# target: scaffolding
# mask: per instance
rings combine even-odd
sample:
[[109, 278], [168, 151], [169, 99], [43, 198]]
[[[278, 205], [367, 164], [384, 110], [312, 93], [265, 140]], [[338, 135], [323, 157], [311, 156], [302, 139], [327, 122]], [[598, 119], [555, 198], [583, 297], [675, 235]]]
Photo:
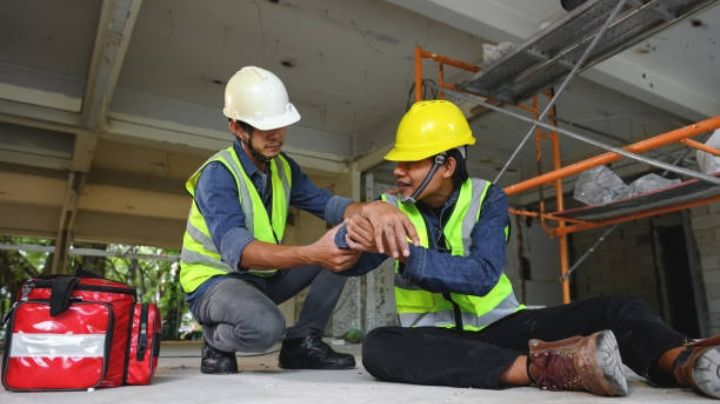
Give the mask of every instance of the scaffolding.
[[[720, 150], [690, 139], [720, 127], [720, 115], [619, 148], [611, 146], [558, 126], [555, 102], [578, 72], [621, 51], [654, 33], [718, 1], [668, 0], [593, 0], [586, 3], [486, 69], [425, 50], [418, 46], [415, 50], [415, 100], [422, 100], [423, 74], [423, 61], [427, 59], [437, 64], [437, 88], [439, 98], [452, 98], [472, 103], [489, 111], [495, 111], [531, 123], [532, 127], [494, 180], [496, 184], [530, 136], [534, 135], [538, 176], [504, 187], [505, 194], [514, 195], [538, 188], [538, 211], [510, 208], [511, 214], [538, 218], [544, 231], [550, 236], [558, 238], [563, 303], [570, 303], [569, 275], [618, 224], [714, 203], [720, 201], [720, 173], [710, 175], [646, 157], [640, 154], [668, 145], [681, 145], [720, 156]], [[628, 158], [690, 178], [679, 184], [604, 205], [565, 210], [563, 179], [591, 168], [617, 161], [623, 157]], [[591, 249], [569, 269], [568, 235], [573, 233], [612, 225]], [[561, 163], [559, 134], [604, 149], [605, 153], [565, 166]], [[445, 65], [475, 74], [471, 80], [456, 84], [445, 80]], [[543, 173], [542, 143], [545, 139], [551, 141], [552, 171]], [[542, 186], [553, 184], [555, 204], [553, 211], [548, 211]], [[530, 114], [532, 118], [505, 108], [511, 107]], [[541, 111], [539, 102], [543, 96], [549, 100]], [[556, 92], [552, 86], [564, 78]]]

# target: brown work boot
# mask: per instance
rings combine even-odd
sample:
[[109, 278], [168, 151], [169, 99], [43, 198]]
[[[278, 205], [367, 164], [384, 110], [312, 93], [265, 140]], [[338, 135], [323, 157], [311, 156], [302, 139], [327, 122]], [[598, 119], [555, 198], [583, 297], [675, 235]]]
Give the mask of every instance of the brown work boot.
[[720, 334], [709, 338], [689, 343], [674, 362], [674, 376], [678, 383], [685, 386], [689, 386], [698, 393], [711, 397], [720, 399]]
[[533, 339], [529, 341], [528, 370], [529, 375], [536, 385], [542, 389], [551, 390], [583, 390], [597, 395], [608, 396], [625, 396], [628, 392], [627, 384], [623, 371], [619, 350], [615, 336], [610, 330], [604, 330], [585, 337], [577, 336], [557, 341], [549, 342]]

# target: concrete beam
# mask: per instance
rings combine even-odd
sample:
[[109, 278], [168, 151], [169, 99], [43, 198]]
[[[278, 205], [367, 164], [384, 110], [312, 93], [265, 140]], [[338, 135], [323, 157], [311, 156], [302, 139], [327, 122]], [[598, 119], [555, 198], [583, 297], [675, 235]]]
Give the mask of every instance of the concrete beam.
[[88, 172], [90, 167], [99, 136], [98, 129], [105, 127], [109, 107], [123, 63], [139, 11], [142, 0], [104, 0], [102, 5], [89, 72], [82, 104], [81, 123], [90, 133], [81, 133], [76, 136], [71, 169], [77, 172]]
[[79, 203], [79, 210], [120, 214], [130, 216], [140, 216], [179, 220], [186, 220], [191, 201], [188, 195], [163, 193], [133, 188], [101, 184], [87, 184], [83, 190]]
[[67, 185], [63, 179], [38, 176], [18, 173], [14, 173], [7, 171], [0, 171], [0, 202], [26, 204], [31, 204], [56, 207], [56, 209], [62, 206]]
[[[29, 174], [0, 171], [0, 203], [33, 204], [52, 207], [56, 209], [61, 208], [64, 212], [76, 209], [136, 216], [154, 217], [169, 219], [185, 220], [190, 204], [190, 197], [184, 194], [159, 192], [125, 186], [91, 183], [86, 183], [80, 192], [78, 184], [83, 180], [82, 175], [70, 173], [67, 181], [60, 178], [53, 178]], [[69, 197], [65, 197], [66, 194], [73, 194]]]
[[82, 118], [84, 126], [92, 130], [104, 126], [108, 109], [123, 63], [139, 11], [142, 0], [103, 0], [89, 72], [82, 104]]
[[72, 232], [78, 204], [78, 194], [84, 183], [85, 177], [85, 173], [70, 172], [68, 176], [66, 196], [60, 214], [60, 218], [55, 239], [55, 251], [51, 269], [51, 273], [56, 274], [64, 272], [67, 264], [68, 253], [72, 240]]
[[182, 238], [186, 223], [185, 219], [181, 220], [164, 219], [155, 217], [131, 216], [101, 212], [84, 211], [80, 210], [77, 215], [74, 234], [75, 241], [113, 243], [136, 245], [148, 245], [158, 247], [180, 249]]
[[90, 133], [81, 127], [80, 115], [78, 113], [59, 110], [38, 105], [34, 105], [5, 99], [0, 99], [0, 121], [17, 125], [69, 133]]
[[[229, 134], [220, 131], [182, 125], [167, 121], [117, 113], [113, 113], [101, 134], [104, 138], [146, 146], [159, 145], [180, 150], [195, 149], [213, 151], [226, 147], [229, 143]], [[72, 163], [73, 170], [78, 171], [83, 165], [90, 164], [95, 145], [93, 141], [95, 132], [86, 129], [82, 126], [80, 114], [12, 101], [0, 99], [0, 122], [60, 132], [77, 134], [74, 150], [77, 160]], [[303, 167], [331, 173], [345, 173], [349, 170], [344, 156], [328, 153], [318, 152], [297, 147], [285, 146], [284, 149]], [[303, 128], [305, 132], [313, 129]]]
[[[107, 139], [128, 142], [139, 142], [146, 143], [150, 141], [157, 144], [163, 144], [168, 147], [186, 148], [214, 151], [227, 147], [230, 143], [230, 134], [222, 131], [178, 124], [173, 122], [118, 113], [112, 113], [107, 127], [102, 136]], [[348, 173], [348, 167], [343, 156], [290, 146], [286, 144], [283, 148], [300, 166], [332, 173]], [[301, 131], [312, 132], [312, 129], [302, 127]]]
[[59, 212], [58, 207], [38, 205], [25, 202], [19, 203], [0, 200], [0, 209], [3, 213], [0, 217], [0, 234], [5, 235], [28, 236], [51, 238], [56, 235]]

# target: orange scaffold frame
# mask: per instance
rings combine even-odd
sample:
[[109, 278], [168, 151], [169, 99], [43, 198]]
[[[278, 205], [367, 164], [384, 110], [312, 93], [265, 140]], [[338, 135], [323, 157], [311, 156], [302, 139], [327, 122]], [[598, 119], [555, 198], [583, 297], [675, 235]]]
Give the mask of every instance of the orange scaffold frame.
[[[557, 237], [559, 241], [560, 270], [562, 282], [562, 303], [570, 303], [569, 279], [566, 275], [569, 269], [568, 247], [567, 236], [573, 233], [655, 216], [704, 205], [720, 201], [720, 195], [672, 204], [664, 207], [649, 209], [604, 220], [592, 221], [563, 218], [555, 216], [565, 209], [562, 179], [577, 174], [588, 169], [616, 161], [624, 156], [614, 152], [608, 152], [565, 166], [561, 165], [560, 151], [558, 134], [555, 130], [545, 131], [536, 126], [535, 133], [535, 155], [540, 175], [503, 188], [507, 195], [516, 195], [534, 188], [539, 189], [539, 211], [522, 210], [510, 208], [509, 212], [516, 215], [538, 217], [544, 230], [552, 237]], [[667, 145], [678, 143], [719, 156], [719, 150], [689, 138], [720, 128], [720, 115], [711, 118], [625, 146], [624, 150], [634, 153], [642, 153]], [[424, 59], [429, 59], [437, 63], [438, 69], [437, 82], [440, 98], [444, 98], [443, 89], [458, 91], [455, 85], [444, 80], [444, 69], [445, 65], [475, 73], [482, 71], [480, 67], [430, 52], [418, 46], [415, 50], [415, 87], [416, 101], [422, 100], [423, 66]], [[553, 183], [557, 211], [546, 213], [542, 191], [542, 185]], [[542, 173], [542, 162], [541, 143], [543, 139], [549, 139], [552, 147], [552, 171]], [[520, 103], [512, 106], [529, 113], [537, 120], [540, 116], [539, 96], [534, 96], [530, 104]], [[554, 107], [550, 111], [547, 118], [551, 127], [558, 127]], [[552, 89], [548, 89], [542, 94], [550, 99], [553, 95]], [[501, 102], [488, 99], [488, 103], [501, 106]], [[548, 226], [547, 221], [555, 222], [555, 226]]]

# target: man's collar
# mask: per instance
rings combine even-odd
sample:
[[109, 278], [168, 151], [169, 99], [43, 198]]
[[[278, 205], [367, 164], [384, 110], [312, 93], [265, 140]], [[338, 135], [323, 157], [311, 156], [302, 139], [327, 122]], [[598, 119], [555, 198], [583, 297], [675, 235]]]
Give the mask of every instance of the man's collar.
[[453, 190], [453, 191], [449, 197], [445, 202], [443, 205], [444, 210], [445, 209], [456, 204], [459, 194], [460, 188], [458, 187], [454, 189]]
[[255, 174], [260, 172], [260, 171], [250, 157], [246, 154], [241, 142], [237, 137], [233, 143], [233, 147], [245, 171], [249, 177], [253, 177]]
[[417, 205], [419, 207], [423, 210], [430, 212], [434, 211], [438, 213], [443, 211], [455, 205], [459, 196], [460, 187], [455, 187], [447, 199], [440, 208], [434, 209], [425, 204], [421, 201], [418, 202]]

